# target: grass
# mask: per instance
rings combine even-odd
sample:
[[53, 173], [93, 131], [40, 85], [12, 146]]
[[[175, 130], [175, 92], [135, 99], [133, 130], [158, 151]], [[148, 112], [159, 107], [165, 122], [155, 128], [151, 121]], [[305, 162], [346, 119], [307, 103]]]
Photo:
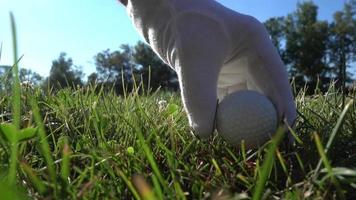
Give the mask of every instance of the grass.
[[[46, 198], [95, 199], [99, 198], [118, 199], [202, 199], [222, 195], [246, 199], [275, 198], [306, 199], [342, 197], [351, 198], [356, 187], [356, 151], [355, 136], [356, 119], [355, 103], [350, 100], [355, 98], [355, 92], [347, 98], [349, 102], [345, 108], [341, 107], [342, 101], [341, 95], [331, 87], [329, 93], [306, 97], [301, 91], [297, 98], [299, 116], [294, 132], [300, 138], [293, 152], [285, 152], [278, 144], [280, 139], [274, 140], [257, 150], [243, 150], [229, 146], [217, 135], [206, 141], [198, 140], [191, 135], [185, 115], [182, 108], [178, 94], [158, 92], [152, 94], [140, 95], [133, 93], [120, 97], [111, 92], [96, 92], [95, 85], [77, 90], [63, 89], [55, 93], [46, 94], [39, 89], [23, 89], [21, 95], [21, 111], [20, 130], [13, 126], [12, 97], [9, 93], [1, 95], [0, 106], [1, 118], [0, 155], [1, 179], [10, 180], [6, 184], [26, 191], [26, 195], [32, 198]], [[13, 159], [14, 143], [17, 147], [17, 157]], [[167, 101], [167, 105], [163, 106], [157, 103], [162, 100]], [[15, 178], [10, 172], [15, 164]], [[18, 135], [13, 140], [11, 135]]]
[[[93, 85], [75, 90], [63, 89], [57, 92], [49, 92], [36, 88], [20, 87], [15, 75], [12, 92], [0, 91], [0, 199], [238, 199], [355, 199], [356, 181], [356, 128], [355, 89], [346, 98], [348, 103], [343, 107], [343, 97], [332, 85], [326, 94], [317, 93], [312, 96], [306, 96], [302, 89], [296, 96], [299, 116], [295, 128], [291, 131], [296, 138], [296, 145], [293, 151], [286, 152], [280, 145], [283, 134], [277, 133], [274, 138], [259, 149], [251, 150], [229, 146], [217, 134], [208, 140], [198, 140], [192, 136], [178, 94], [163, 92], [139, 94], [135, 91], [119, 97], [112, 92], [105, 92]], [[1, 84], [9, 84], [8, 80], [2, 80]], [[13, 68], [16, 74], [17, 63]]]

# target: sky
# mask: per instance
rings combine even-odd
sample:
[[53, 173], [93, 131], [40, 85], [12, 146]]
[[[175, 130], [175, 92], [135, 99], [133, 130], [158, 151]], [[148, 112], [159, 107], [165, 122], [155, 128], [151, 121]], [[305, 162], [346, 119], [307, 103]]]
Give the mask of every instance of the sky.
[[[97, 53], [107, 49], [116, 50], [123, 44], [135, 45], [141, 38], [136, 32], [126, 13], [125, 8], [116, 0], [30, 0], [0, 0], [0, 46], [2, 43], [2, 51], [0, 59], [0, 65], [13, 65], [13, 55], [9, 13], [13, 12], [16, 22], [18, 42], [18, 54], [23, 57], [20, 63], [20, 67], [27, 68], [38, 73], [43, 76], [48, 76], [51, 67], [52, 61], [58, 58], [61, 52], [66, 52], [68, 56], [72, 58], [75, 65], [82, 67], [83, 72], [87, 75], [95, 71], [94, 57]], [[297, 2], [301, 2], [304, 0], [217, 0], [217, 1], [230, 8], [239, 12], [251, 15], [263, 22], [272, 17], [280, 16], [284, 16], [296, 10]], [[314, 2], [319, 8], [319, 14], [318, 18], [322, 20], [331, 20], [334, 12], [342, 9], [346, 0], [314, 0]]]

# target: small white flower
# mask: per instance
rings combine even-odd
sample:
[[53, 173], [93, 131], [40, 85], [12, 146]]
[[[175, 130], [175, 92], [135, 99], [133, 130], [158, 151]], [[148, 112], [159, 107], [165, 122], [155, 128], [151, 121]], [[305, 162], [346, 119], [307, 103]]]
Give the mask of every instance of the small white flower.
[[24, 81], [22, 82], [21, 83], [21, 87], [28, 89], [33, 89], [33, 83], [29, 81]]
[[167, 105], [167, 101], [165, 100], [162, 100], [158, 101], [159, 110], [161, 111], [165, 109]]

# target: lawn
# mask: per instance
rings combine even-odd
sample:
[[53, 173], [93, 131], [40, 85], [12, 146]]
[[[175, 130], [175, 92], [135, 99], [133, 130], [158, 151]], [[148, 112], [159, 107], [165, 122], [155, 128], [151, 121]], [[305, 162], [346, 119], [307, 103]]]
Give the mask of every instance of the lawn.
[[[23, 86], [21, 96], [21, 114], [15, 113], [14, 96], [4, 92], [0, 99], [0, 119], [1, 125], [0, 144], [1, 190], [8, 187], [13, 191], [24, 191], [8, 194], [11, 195], [22, 194], [31, 198], [88, 199], [216, 199], [224, 197], [239, 199], [248, 199], [259, 196], [256, 188], [260, 187], [262, 197], [268, 199], [312, 199], [355, 198], [356, 180], [356, 126], [355, 91], [346, 96], [344, 107], [342, 95], [330, 87], [329, 93], [306, 96], [301, 90], [296, 98], [299, 114], [296, 126], [293, 132], [296, 137], [296, 145], [292, 150], [286, 151], [276, 138], [258, 149], [252, 150], [230, 146], [216, 134], [208, 140], [197, 140], [190, 132], [186, 117], [179, 98], [179, 94], [160, 91], [154, 92], [146, 91], [140, 94], [134, 91], [118, 97], [114, 92], [101, 90], [94, 85], [75, 90], [63, 89], [57, 92], [45, 92], [38, 88], [31, 88]], [[16, 127], [15, 116], [19, 116], [20, 128]]]

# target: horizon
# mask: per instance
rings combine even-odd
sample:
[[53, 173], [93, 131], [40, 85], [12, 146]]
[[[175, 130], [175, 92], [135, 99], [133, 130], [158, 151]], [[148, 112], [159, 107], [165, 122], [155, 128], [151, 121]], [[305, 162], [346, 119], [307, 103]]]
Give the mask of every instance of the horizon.
[[[65, 52], [68, 58], [72, 58], [74, 65], [83, 67], [81, 69], [86, 77], [95, 71], [95, 65], [93, 57], [98, 53], [107, 49], [116, 50], [123, 44], [135, 45], [139, 41], [143, 41], [134, 28], [126, 13], [125, 8], [115, 0], [109, 1], [92, 0], [83, 7], [83, 1], [74, 1], [66, 0], [54, 2], [46, 0], [39, 0], [32, 2], [17, 0], [0, 0], [0, 31], [0, 44], [2, 44], [2, 51], [0, 59], [0, 65], [13, 65], [13, 55], [9, 13], [12, 11], [15, 17], [16, 22], [18, 45], [18, 56], [24, 56], [20, 62], [19, 66], [25, 68], [30, 69], [44, 77], [48, 76], [53, 60], [58, 58], [61, 52]], [[271, 3], [262, 4], [259, 0], [252, 0], [248, 2], [241, 2], [244, 0], [218, 0], [219, 3], [236, 11], [254, 16], [259, 20], [263, 22], [272, 17], [284, 16], [296, 10], [296, 6], [298, 2], [303, 2], [303, 0], [295, 0], [291, 1], [275, 0]], [[337, 1], [331, 2], [327, 0], [314, 0], [313, 2], [319, 7], [318, 12], [318, 20], [324, 20], [331, 21], [333, 13], [342, 9], [346, 0]], [[351, 71], [355, 74], [355, 63], [352, 63]]]

